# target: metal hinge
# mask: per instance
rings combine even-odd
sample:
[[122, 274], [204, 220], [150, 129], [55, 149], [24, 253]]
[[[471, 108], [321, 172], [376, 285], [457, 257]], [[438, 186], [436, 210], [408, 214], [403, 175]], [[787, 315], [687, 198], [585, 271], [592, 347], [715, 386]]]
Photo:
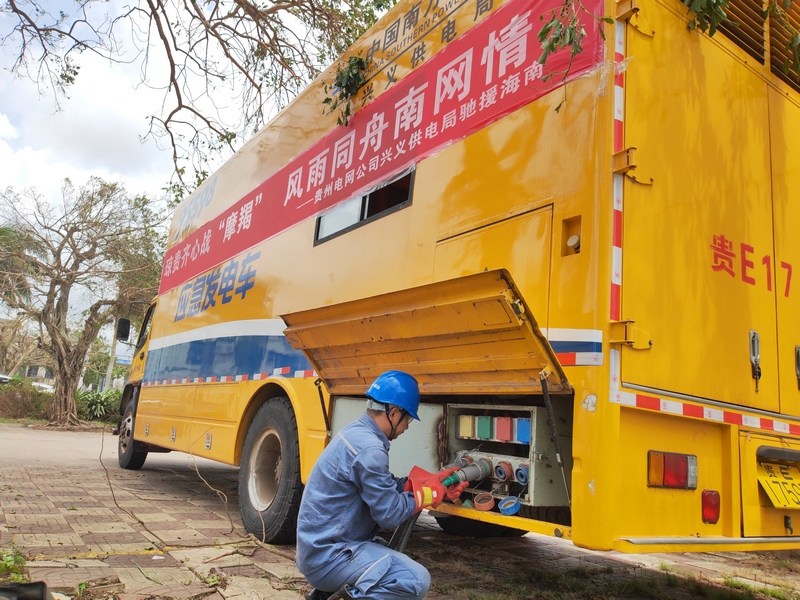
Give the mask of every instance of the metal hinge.
[[622, 21], [626, 21], [639, 11], [638, 0], [618, 0], [616, 4], [616, 9], [615, 13], [616, 20]]
[[643, 17], [642, 13], [637, 12], [632, 15], [629, 20], [629, 24], [639, 33], [647, 37], [654, 37], [656, 32], [655, 31], [647, 20]]
[[634, 326], [635, 321], [631, 320], [624, 320], [618, 322], [612, 323], [611, 327], [609, 344], [623, 344], [637, 350], [648, 350], [652, 348], [654, 342], [648, 333]]
[[616, 4], [615, 15], [616, 20], [625, 22], [626, 21], [635, 29], [640, 33], [648, 37], [653, 37], [655, 32], [647, 21], [641, 16], [638, 0], [618, 0]]
[[640, 167], [636, 161], [636, 147], [630, 147], [621, 151], [614, 153], [612, 157], [612, 172], [615, 174], [622, 174], [628, 177], [633, 181], [645, 185], [653, 185], [654, 179], [642, 173], [641, 170], [637, 171], [635, 170]]

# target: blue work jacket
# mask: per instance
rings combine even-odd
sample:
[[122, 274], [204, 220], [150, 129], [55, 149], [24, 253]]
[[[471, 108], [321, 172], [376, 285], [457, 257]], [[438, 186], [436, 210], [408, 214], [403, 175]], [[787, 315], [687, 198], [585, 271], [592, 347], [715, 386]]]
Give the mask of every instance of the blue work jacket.
[[300, 571], [307, 575], [332, 564], [352, 544], [371, 540], [379, 528], [389, 529], [394, 528], [411, 516], [417, 508], [412, 493], [402, 491], [407, 478], [395, 478], [389, 470], [389, 440], [370, 416], [366, 413], [338, 433], [322, 453], [314, 467], [305, 488], [298, 516], [296, 562]]

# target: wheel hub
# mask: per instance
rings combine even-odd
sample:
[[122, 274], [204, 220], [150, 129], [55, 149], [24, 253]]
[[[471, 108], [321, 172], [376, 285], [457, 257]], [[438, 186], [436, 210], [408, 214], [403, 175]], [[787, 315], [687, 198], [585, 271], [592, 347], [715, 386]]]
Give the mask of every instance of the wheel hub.
[[253, 506], [258, 512], [262, 512], [270, 507], [276, 496], [280, 484], [282, 469], [281, 441], [278, 432], [273, 428], [269, 427], [262, 431], [255, 442], [248, 467], [248, 489], [251, 502]]
[[127, 454], [129, 446], [132, 440], [133, 418], [132, 413], [127, 413], [121, 422], [119, 433], [119, 450], [121, 454]]

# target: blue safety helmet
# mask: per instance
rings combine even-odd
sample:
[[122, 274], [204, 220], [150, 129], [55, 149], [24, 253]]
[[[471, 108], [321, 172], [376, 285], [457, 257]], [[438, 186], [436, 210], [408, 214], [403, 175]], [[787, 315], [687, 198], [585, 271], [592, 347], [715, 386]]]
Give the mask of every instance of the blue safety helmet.
[[412, 418], [419, 420], [417, 413], [420, 401], [420, 394], [417, 380], [411, 375], [402, 371], [390, 370], [377, 377], [368, 390], [366, 395], [373, 400], [382, 404], [396, 406], [406, 411]]

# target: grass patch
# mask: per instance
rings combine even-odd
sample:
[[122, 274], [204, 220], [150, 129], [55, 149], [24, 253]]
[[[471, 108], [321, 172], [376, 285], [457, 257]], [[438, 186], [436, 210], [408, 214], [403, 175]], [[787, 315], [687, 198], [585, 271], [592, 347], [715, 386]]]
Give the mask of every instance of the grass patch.
[[754, 589], [753, 586], [744, 582], [742, 582], [733, 577], [727, 577], [724, 579], [724, 583], [727, 587], [744, 591], [753, 593]]
[[779, 589], [761, 588], [763, 589], [758, 590], [759, 593], [780, 600], [788, 600], [792, 597], [786, 594], [783, 590]]
[[791, 560], [783, 558], [776, 559], [775, 565], [778, 569], [790, 572], [794, 572], [798, 569], [797, 560]]
[[[601, 559], [550, 558], [546, 553], [531, 556], [517, 550], [511, 541], [507, 547], [498, 547], [497, 541], [472, 540], [461, 544], [458, 539], [445, 544], [431, 538], [425, 540], [425, 546], [411, 547], [412, 556], [428, 568], [432, 577], [431, 594], [461, 600], [669, 600], [675, 599], [688, 600], [800, 600], [800, 595], [777, 584], [769, 589], [766, 582], [750, 583], [731, 576], [724, 582], [707, 580], [665, 560], [657, 570]], [[780, 559], [788, 561], [795, 557], [783, 554], [767, 558], [772, 565]]]
[[777, 588], [756, 588], [732, 577], [726, 578], [724, 586], [666, 569], [661, 574], [626, 568], [580, 566], [561, 571], [517, 563], [507, 564], [502, 572], [493, 573], [494, 569], [468, 569], [459, 561], [452, 561], [451, 565], [457, 573], [453, 573], [447, 565], [439, 565], [444, 571], [433, 573], [432, 593], [450, 596], [462, 600], [665, 600], [676, 598], [706, 600], [754, 600], [758, 598], [775, 598], [779, 600], [798, 600], [799, 596], [790, 591]]
[[29, 580], [25, 572], [25, 566], [26, 562], [24, 557], [17, 548], [13, 547], [0, 550], [0, 581], [21, 582], [25, 582]]

